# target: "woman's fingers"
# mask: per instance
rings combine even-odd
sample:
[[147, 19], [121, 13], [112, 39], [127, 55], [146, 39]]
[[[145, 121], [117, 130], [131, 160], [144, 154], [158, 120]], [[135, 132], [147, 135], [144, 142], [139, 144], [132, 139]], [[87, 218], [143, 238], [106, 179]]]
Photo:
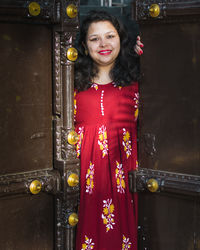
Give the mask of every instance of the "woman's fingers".
[[143, 54], [143, 50], [140, 48], [141, 47], [136, 44], [134, 48], [135, 52], [139, 55], [142, 55]]
[[144, 47], [144, 45], [141, 41], [141, 40], [140, 36], [137, 36], [137, 39], [136, 44], [142, 48]]
[[136, 44], [135, 47], [135, 51], [138, 55], [142, 55], [143, 54], [143, 50], [141, 48], [145, 47], [144, 46], [144, 45], [141, 41], [141, 40], [140, 36], [137, 36]]

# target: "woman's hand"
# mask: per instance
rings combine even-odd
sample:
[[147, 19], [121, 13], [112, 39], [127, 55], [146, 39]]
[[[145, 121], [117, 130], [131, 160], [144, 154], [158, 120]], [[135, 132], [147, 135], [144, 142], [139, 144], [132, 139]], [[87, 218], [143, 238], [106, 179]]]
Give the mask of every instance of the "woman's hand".
[[143, 50], [141, 48], [145, 47], [144, 46], [144, 45], [140, 40], [140, 36], [137, 36], [136, 46], [135, 44], [134, 48], [135, 52], [139, 55], [142, 55], [143, 54]]

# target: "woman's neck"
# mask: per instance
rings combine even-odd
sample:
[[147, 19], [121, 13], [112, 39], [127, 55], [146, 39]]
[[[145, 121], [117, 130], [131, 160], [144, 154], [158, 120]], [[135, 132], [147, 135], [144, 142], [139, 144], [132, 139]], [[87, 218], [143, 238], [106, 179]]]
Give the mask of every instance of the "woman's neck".
[[94, 80], [92, 81], [101, 85], [104, 85], [109, 83], [113, 81], [113, 79], [111, 79], [110, 74], [111, 67], [98, 67], [98, 75], [91, 80]]

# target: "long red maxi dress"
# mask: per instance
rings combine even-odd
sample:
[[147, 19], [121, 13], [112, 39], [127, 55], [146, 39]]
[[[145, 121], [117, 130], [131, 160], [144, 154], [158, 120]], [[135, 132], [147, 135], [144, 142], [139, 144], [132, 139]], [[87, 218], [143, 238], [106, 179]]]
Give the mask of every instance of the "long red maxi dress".
[[119, 87], [113, 82], [105, 85], [93, 84], [87, 91], [75, 92], [75, 122], [76, 130], [80, 136], [77, 145], [77, 154], [81, 161], [80, 194], [79, 221], [77, 230], [76, 245], [77, 250], [89, 249], [100, 250], [112, 250], [137, 249], [137, 195], [133, 195], [129, 192], [128, 183], [128, 171], [137, 168], [137, 142], [136, 131], [138, 111], [138, 84], [134, 82], [131, 86]]

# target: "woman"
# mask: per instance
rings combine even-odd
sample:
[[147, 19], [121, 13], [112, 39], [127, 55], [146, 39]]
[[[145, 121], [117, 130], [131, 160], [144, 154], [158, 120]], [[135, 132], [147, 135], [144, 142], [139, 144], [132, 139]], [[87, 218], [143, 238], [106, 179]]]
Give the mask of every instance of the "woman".
[[[104, 250], [137, 249], [137, 197], [132, 195], [128, 189], [128, 171], [137, 168], [137, 151], [136, 124], [138, 113], [138, 86], [137, 81], [139, 73], [137, 61], [138, 56], [134, 53], [132, 43], [128, 37], [124, 28], [116, 18], [105, 12], [101, 11], [92, 11], [84, 20], [81, 28], [81, 32], [79, 40], [79, 59], [76, 64], [75, 85], [75, 122], [76, 130], [80, 136], [77, 145], [77, 154], [81, 161], [81, 188], [80, 197], [79, 220], [77, 231], [76, 249], [93, 249]], [[139, 47], [143, 44], [138, 40], [138, 46], [135, 50], [140, 51]]]

